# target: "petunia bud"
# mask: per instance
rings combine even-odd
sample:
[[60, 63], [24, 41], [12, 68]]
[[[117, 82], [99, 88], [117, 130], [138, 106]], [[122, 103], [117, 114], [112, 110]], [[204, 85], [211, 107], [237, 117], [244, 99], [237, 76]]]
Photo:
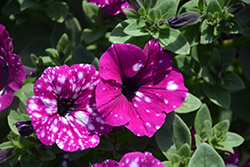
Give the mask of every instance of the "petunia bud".
[[168, 18], [169, 25], [171, 28], [178, 29], [186, 25], [194, 24], [198, 22], [200, 20], [201, 16], [201, 14], [200, 13], [190, 12], [189, 13], [185, 13], [179, 16], [175, 17]]
[[32, 127], [31, 121], [22, 121], [18, 122], [14, 123], [16, 124], [12, 124], [16, 126], [18, 130], [20, 135], [23, 136], [28, 136], [34, 132], [33, 125]]
[[0, 162], [4, 161], [6, 159], [12, 155], [14, 151], [15, 148], [11, 148], [4, 150], [0, 150]]
[[240, 3], [234, 4], [230, 6], [229, 7], [227, 10], [227, 12], [233, 14], [234, 15], [244, 10], [245, 8], [245, 4], [242, 2], [238, 2]]

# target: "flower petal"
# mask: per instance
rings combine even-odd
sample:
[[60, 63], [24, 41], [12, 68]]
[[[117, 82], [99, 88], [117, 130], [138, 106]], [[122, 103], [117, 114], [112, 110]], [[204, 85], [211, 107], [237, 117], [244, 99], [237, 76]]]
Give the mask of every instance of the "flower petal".
[[15, 54], [10, 54], [9, 61], [8, 60], [9, 72], [8, 85], [11, 89], [16, 90], [17, 90], [21, 89], [23, 82], [26, 76], [24, 68], [22, 63], [21, 60], [20, 56], [19, 56]]
[[172, 68], [172, 59], [170, 55], [167, 51], [162, 48], [156, 39], [149, 41], [146, 45], [144, 49], [144, 51], [148, 58], [148, 60], [142, 71], [138, 74], [138, 78], [142, 79], [141, 80], [140, 84], [143, 85], [145, 81], [144, 80], [148, 78], [153, 76], [157, 76], [160, 77], [159, 75], [165, 76], [161, 74], [164, 73], [169, 73], [169, 72]]
[[[157, 102], [152, 101], [151, 102], [149, 97], [145, 96], [141, 93], [140, 94], [144, 96], [139, 97], [137, 94], [133, 103], [130, 103], [131, 107], [131, 110], [129, 110], [131, 119], [129, 121], [125, 126], [127, 128], [131, 130], [135, 135], [140, 136], [145, 136], [152, 137], [157, 130], [162, 126], [165, 121], [166, 114], [156, 106]], [[138, 94], [139, 90], [137, 93]]]
[[119, 165], [115, 160], [111, 160], [109, 159], [104, 161], [100, 164], [96, 164], [98, 163], [92, 165], [91, 167], [119, 167]]
[[128, 101], [124, 95], [123, 96], [121, 92], [121, 88], [122, 86], [120, 84], [113, 81], [108, 80], [110, 81], [101, 80], [98, 84], [96, 90], [97, 109], [99, 110], [103, 120], [108, 124], [114, 126], [120, 126], [125, 124], [130, 120], [130, 116], [128, 114], [128, 110], [130, 110], [129, 106]]
[[158, 159], [154, 158], [150, 152], [140, 153], [142, 152], [134, 152], [132, 153], [128, 153], [123, 156], [119, 163], [119, 166], [122, 167], [129, 167], [127, 166], [134, 167], [140, 167], [144, 166], [151, 167], [164, 167], [164, 166]]
[[8, 86], [6, 87], [1, 90], [0, 91], [0, 111], [6, 108], [11, 104], [14, 97], [14, 91], [10, 88]]
[[134, 76], [139, 72], [141, 71], [147, 60], [147, 57], [145, 53], [138, 47], [134, 45], [130, 44], [114, 44], [101, 56], [100, 60], [100, 64], [99, 68], [100, 68], [100, 76], [106, 80], [111, 80], [118, 81], [121, 85], [122, 83], [122, 79], [125, 78], [130, 78]]
[[[146, 96], [150, 99], [153, 104], [159, 104], [155, 106], [155, 107], [167, 113], [169, 113], [177, 108], [181, 106], [185, 99], [188, 94], [188, 89], [184, 86], [183, 79], [183, 78], [180, 72], [179, 72], [175, 69], [174, 69], [168, 74], [164, 76], [166, 77], [162, 79], [161, 75], [152, 78], [154, 79], [150, 83], [149, 81], [142, 86], [141, 87], [140, 91]], [[155, 86], [154, 81], [158, 82]]]

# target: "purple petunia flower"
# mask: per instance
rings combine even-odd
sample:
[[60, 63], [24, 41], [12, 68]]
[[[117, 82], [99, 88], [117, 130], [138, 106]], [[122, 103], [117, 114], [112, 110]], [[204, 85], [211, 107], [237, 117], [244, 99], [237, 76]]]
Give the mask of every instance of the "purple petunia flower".
[[102, 8], [109, 14], [112, 15], [116, 15], [120, 13], [122, 12], [120, 11], [124, 12], [123, 9], [128, 8], [132, 8], [126, 0], [87, 0], [92, 3], [93, 3]]
[[101, 56], [99, 66], [102, 79], [98, 84], [96, 93], [97, 107], [101, 114], [104, 121], [113, 126], [119, 126], [124, 125], [135, 134], [139, 136], [145, 135], [151, 137], [162, 125], [165, 121], [166, 114], [181, 106], [185, 98], [188, 94], [188, 89], [184, 86], [182, 74], [172, 67], [172, 60], [170, 54], [160, 46], [157, 40], [152, 40], [148, 42], [143, 50], [134, 45], [128, 44], [114, 44]]
[[67, 151], [75, 151], [79, 149], [81, 150], [96, 147], [99, 143], [99, 138], [98, 134], [103, 135], [109, 133], [112, 129], [112, 127], [103, 122], [99, 114], [96, 109], [95, 94], [95, 90], [96, 86], [99, 81], [99, 74], [92, 65], [82, 64], [78, 64], [70, 67], [66, 65], [58, 67], [50, 67], [45, 70], [40, 78], [36, 82], [34, 86], [34, 96], [28, 99], [26, 108], [28, 113], [30, 116], [35, 133], [38, 138], [43, 144], [48, 145], [57, 144], [60, 149]]
[[113, 160], [107, 160], [103, 162], [100, 164], [93, 164], [92, 167], [128, 167], [143, 167], [141, 166], [148, 167], [164, 167], [164, 166], [158, 159], [154, 158], [152, 154], [149, 152], [142, 153], [140, 152], [134, 152], [132, 153], [128, 153], [124, 155], [121, 159], [119, 163]]
[[14, 91], [21, 89], [23, 81], [24, 81], [25, 77], [25, 72], [20, 57], [17, 55], [12, 53], [13, 49], [12, 40], [9, 36], [8, 32], [6, 31], [4, 26], [0, 24], [0, 111], [8, 107], [11, 103], [14, 97]]

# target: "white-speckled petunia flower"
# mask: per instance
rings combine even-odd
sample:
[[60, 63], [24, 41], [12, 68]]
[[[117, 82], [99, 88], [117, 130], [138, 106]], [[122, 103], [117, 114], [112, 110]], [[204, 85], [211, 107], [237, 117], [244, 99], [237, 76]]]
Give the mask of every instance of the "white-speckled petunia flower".
[[92, 65], [82, 64], [77, 64], [70, 67], [66, 65], [55, 67], [50, 67], [45, 70], [40, 78], [36, 82], [34, 88], [34, 93], [35, 95], [28, 99], [26, 108], [31, 120], [36, 135], [41, 142], [46, 145], [51, 145], [56, 143], [60, 149], [67, 151], [75, 151], [79, 149], [82, 150], [95, 147], [99, 144], [99, 138], [98, 134], [103, 135], [108, 133], [112, 130], [111, 126], [106, 124], [101, 118], [96, 109], [95, 94], [95, 88], [100, 79], [98, 71]]
[[25, 78], [25, 72], [20, 56], [17, 55], [12, 53], [13, 49], [12, 40], [9, 36], [8, 32], [6, 31], [4, 26], [0, 24], [0, 111], [6, 108], [11, 104], [14, 97], [14, 91], [21, 89], [23, 82]]
[[119, 163], [113, 160], [106, 160], [104, 161], [100, 164], [93, 164], [92, 167], [164, 167], [164, 165], [149, 152], [143, 152], [145, 153], [138, 152], [134, 152], [132, 153], [128, 153], [124, 155], [121, 159]]
[[166, 114], [181, 106], [188, 94], [188, 89], [184, 86], [182, 74], [172, 67], [172, 60], [170, 54], [160, 46], [157, 40], [152, 40], [148, 42], [143, 50], [136, 46], [131, 44], [114, 44], [101, 56], [99, 65], [100, 71], [101, 81], [98, 83], [96, 92], [97, 108], [100, 112], [104, 121], [108, 124], [114, 126], [120, 126], [125, 125], [125, 127], [131, 130], [135, 135], [152, 137], [157, 130], [161, 127], [165, 120]]
[[132, 8], [126, 0], [87, 0], [92, 3], [93, 3], [102, 8], [109, 14], [112, 15], [116, 15], [122, 12], [124, 12], [123, 9], [128, 8]]

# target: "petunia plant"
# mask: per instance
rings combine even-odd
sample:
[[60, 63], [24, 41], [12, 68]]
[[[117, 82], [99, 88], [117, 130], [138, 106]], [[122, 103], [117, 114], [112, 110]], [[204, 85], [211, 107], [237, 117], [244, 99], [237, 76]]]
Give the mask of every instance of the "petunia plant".
[[242, 166], [247, 167], [250, 163], [249, 152], [250, 98], [250, 16], [250, 0], [102, 0], [6, 0], [0, 2], [0, 125], [0, 166], [7, 167], [52, 167], [56, 166], [71, 167], [206, 167], [214, 166], [223, 167]]

